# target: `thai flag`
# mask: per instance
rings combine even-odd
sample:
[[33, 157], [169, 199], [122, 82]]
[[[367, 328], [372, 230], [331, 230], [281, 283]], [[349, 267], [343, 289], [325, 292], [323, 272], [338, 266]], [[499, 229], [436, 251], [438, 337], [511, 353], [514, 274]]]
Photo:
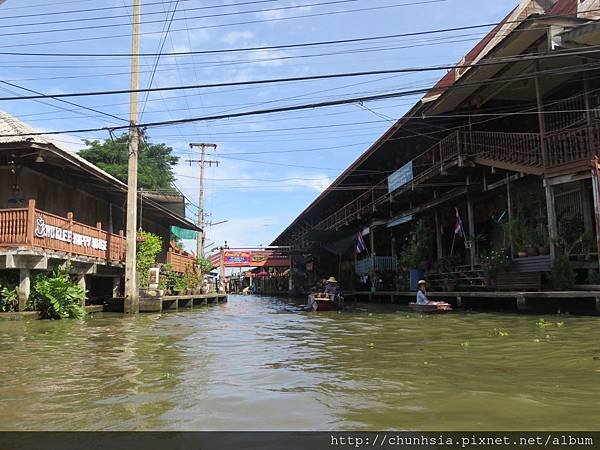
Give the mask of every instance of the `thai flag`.
[[454, 230], [455, 235], [457, 235], [461, 236], [463, 233], [462, 219], [461, 218], [459, 212], [457, 208], [455, 208], [456, 218], [456, 222]]
[[356, 246], [356, 253], [359, 254], [367, 250], [367, 248], [361, 233], [359, 232], [358, 234]]

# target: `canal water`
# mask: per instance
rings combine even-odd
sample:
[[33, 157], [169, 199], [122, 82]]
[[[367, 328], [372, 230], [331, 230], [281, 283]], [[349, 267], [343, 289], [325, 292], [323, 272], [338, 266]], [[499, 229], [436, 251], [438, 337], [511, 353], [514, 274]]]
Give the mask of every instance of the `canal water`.
[[82, 321], [0, 321], [0, 429], [7, 430], [381, 430], [387, 429], [460, 430], [597, 429], [600, 410], [600, 318], [469, 313], [426, 316], [391, 307], [358, 304], [344, 312], [308, 313], [288, 299], [231, 296], [228, 303], [188, 312], [133, 317], [99, 314]]

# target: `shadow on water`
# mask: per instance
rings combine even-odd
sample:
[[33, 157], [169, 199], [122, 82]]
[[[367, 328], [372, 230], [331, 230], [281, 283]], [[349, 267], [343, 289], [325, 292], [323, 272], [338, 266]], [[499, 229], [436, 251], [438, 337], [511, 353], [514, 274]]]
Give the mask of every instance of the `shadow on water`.
[[231, 295], [229, 303], [189, 312], [131, 317], [99, 314], [82, 321], [44, 321], [0, 322], [0, 356], [5, 362], [0, 369], [1, 429], [94, 430], [182, 429], [193, 430], [445, 429], [595, 429], [600, 387], [600, 330], [598, 318], [478, 313], [454, 313], [446, 315], [420, 315], [392, 305], [351, 304], [342, 312], [315, 313], [304, 311], [306, 300]]

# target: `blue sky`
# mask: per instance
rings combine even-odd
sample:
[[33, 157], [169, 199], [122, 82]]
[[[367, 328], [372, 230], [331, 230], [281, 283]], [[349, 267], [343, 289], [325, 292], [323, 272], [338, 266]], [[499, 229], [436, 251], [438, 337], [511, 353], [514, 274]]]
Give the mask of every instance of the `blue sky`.
[[[212, 142], [219, 146], [210, 158], [222, 161], [219, 167], [207, 169], [206, 211], [213, 215], [208, 220], [229, 222], [207, 229], [207, 243], [222, 244], [226, 239], [231, 247], [267, 245], [322, 191], [419, 98], [411, 97], [358, 105], [352, 105], [151, 129], [147, 131], [152, 142], [163, 142], [173, 147], [181, 161], [176, 170], [177, 184], [195, 204], [198, 196], [198, 166], [189, 166], [184, 160], [198, 157], [198, 153], [189, 149], [188, 142]], [[166, 18], [170, 18], [177, 2], [177, 9], [164, 45], [164, 52], [197, 51], [323, 41], [428, 30], [496, 22], [519, 2], [515, 0], [451, 0], [417, 5], [418, 0], [358, 0], [326, 5], [313, 5], [327, 0], [277, 0], [241, 5], [245, 0], [143, 0], [142, 52], [157, 52], [160, 47]], [[389, 69], [456, 63], [488, 30], [472, 30], [451, 33], [344, 45], [160, 58], [152, 87]], [[0, 52], [71, 53], [130, 52], [130, 0], [78, 1], [7, 0], [0, 8]], [[169, 120], [381, 93], [430, 86], [444, 74], [427, 72], [413, 75], [377, 76], [268, 85], [154, 93], [140, 96], [143, 112], [140, 122]], [[93, 90], [127, 89], [129, 85], [129, 62], [127, 58], [1, 56], [0, 79], [48, 94]], [[42, 101], [2, 101], [0, 107], [42, 131], [122, 125], [120, 121], [53, 100]], [[101, 97], [73, 98], [68, 100], [128, 119], [128, 94]], [[55, 139], [77, 151], [83, 139], [107, 139], [107, 133], [59, 136]], [[147, 57], [142, 60], [140, 87], [148, 87], [155, 57]], [[0, 84], [0, 93], [24, 95], [26, 91]], [[104, 11], [75, 13], [71, 11], [110, 6]], [[196, 221], [197, 207], [190, 204], [187, 214]]]

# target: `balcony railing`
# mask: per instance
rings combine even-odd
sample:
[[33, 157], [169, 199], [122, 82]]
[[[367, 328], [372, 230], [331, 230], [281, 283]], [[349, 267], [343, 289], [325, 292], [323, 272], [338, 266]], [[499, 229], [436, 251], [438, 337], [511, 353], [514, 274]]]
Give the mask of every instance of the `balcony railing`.
[[357, 261], [355, 269], [357, 274], [366, 274], [374, 272], [395, 272], [398, 268], [398, 258], [391, 256], [371, 256], [364, 259]]
[[119, 263], [125, 261], [125, 239], [122, 233], [117, 235], [103, 230], [100, 223], [95, 227], [74, 221], [72, 212], [65, 218], [36, 209], [34, 200], [30, 200], [27, 208], [8, 209], [0, 210], [0, 249], [23, 248], [46, 250], [77, 256], [87, 257], [113, 263]]
[[[410, 183], [399, 188], [394, 195], [424, 181], [452, 164], [456, 164], [468, 158], [478, 158], [482, 160], [495, 161], [512, 165], [515, 169], [526, 172], [528, 167], [535, 168], [531, 173], [538, 173], [563, 164], [588, 160], [598, 153], [600, 146], [600, 123], [595, 123], [578, 128], [571, 128], [547, 134], [545, 140], [547, 152], [547, 167], [543, 165], [541, 136], [537, 133], [520, 133], [477, 131], [456, 131], [413, 159], [413, 178]], [[318, 223], [314, 228], [322, 230], [331, 230], [343, 226], [372, 211], [379, 205], [389, 200], [390, 195], [387, 190], [387, 180], [383, 180], [373, 188], [367, 190], [338, 210]]]
[[166, 262], [172, 266], [172, 270], [179, 273], [184, 273], [190, 271], [194, 271], [196, 266], [196, 260], [195, 256], [184, 251], [172, 248], [170, 248], [167, 254], [167, 260]]

